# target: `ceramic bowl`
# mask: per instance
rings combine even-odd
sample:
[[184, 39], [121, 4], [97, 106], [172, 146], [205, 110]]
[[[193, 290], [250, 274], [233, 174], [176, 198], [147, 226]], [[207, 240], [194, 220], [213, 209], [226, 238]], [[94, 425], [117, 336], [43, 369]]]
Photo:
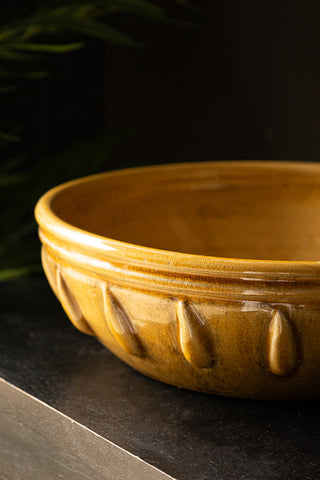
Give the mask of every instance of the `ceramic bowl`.
[[73, 181], [52, 189], [41, 198], [36, 207], [36, 217], [40, 227], [43, 266], [51, 286], [72, 322], [80, 331], [94, 336], [111, 351], [138, 371], [158, 380], [181, 387], [221, 395], [266, 399], [300, 399], [318, 397], [320, 388], [320, 165], [278, 162], [212, 162], [204, 163], [166, 165], [109, 172]]

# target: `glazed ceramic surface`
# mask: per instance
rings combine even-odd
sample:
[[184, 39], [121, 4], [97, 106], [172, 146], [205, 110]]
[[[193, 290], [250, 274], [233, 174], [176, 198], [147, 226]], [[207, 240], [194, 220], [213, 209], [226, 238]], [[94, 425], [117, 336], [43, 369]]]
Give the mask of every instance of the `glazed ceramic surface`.
[[213, 162], [206, 163], [167, 165], [110, 172], [73, 181], [53, 189], [41, 198], [36, 208], [36, 217], [40, 227], [43, 266], [51, 286], [74, 325], [83, 332], [95, 336], [116, 355], [139, 371], [153, 378], [178, 386], [216, 394], [266, 399], [300, 399], [320, 396], [320, 165], [312, 164], [261, 162]]

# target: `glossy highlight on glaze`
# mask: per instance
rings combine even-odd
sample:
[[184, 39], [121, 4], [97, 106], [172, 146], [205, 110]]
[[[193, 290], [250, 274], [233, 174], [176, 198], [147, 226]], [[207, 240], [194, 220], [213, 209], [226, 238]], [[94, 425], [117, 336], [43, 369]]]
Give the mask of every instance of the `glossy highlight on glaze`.
[[178, 386], [215, 394], [264, 399], [293, 399], [316, 398], [320, 392], [320, 356], [318, 342], [320, 335], [320, 252], [318, 247], [320, 235], [319, 207], [320, 166], [316, 164], [269, 162], [208, 162], [138, 168], [101, 174], [70, 182], [51, 190], [39, 200], [36, 211], [43, 254], [43, 265], [50, 284], [71, 320], [79, 330], [94, 335], [110, 350], [139, 371], [153, 378]]
[[194, 310], [193, 307], [188, 305], [184, 301], [179, 301], [176, 308], [179, 334], [179, 341], [182, 353], [187, 361], [193, 366], [199, 368], [210, 368], [213, 363], [213, 356], [208, 346], [208, 342], [204, 322]]

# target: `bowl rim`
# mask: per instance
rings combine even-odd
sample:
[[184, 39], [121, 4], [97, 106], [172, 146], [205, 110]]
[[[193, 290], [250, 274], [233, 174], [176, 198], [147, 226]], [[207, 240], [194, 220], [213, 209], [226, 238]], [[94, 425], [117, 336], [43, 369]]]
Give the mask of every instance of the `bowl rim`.
[[88, 253], [99, 252], [100, 256], [106, 260], [110, 258], [124, 258], [131, 264], [146, 266], [161, 267], [167, 271], [182, 272], [192, 274], [216, 274], [234, 277], [245, 277], [246, 273], [252, 277], [259, 276], [285, 279], [294, 275], [300, 278], [311, 278], [320, 277], [320, 260], [272, 260], [226, 257], [218, 257], [206, 255], [186, 253], [144, 246], [110, 238], [81, 229], [64, 221], [53, 212], [51, 205], [56, 195], [76, 185], [92, 181], [98, 178], [138, 174], [142, 172], [162, 170], [169, 170], [221, 166], [246, 168], [247, 167], [310, 172], [315, 171], [320, 175], [320, 164], [313, 162], [285, 161], [255, 160], [239, 160], [235, 161], [219, 161], [168, 163], [146, 166], [133, 167], [108, 171], [75, 179], [61, 184], [52, 188], [40, 197], [35, 208], [35, 216], [40, 228], [40, 236], [53, 238], [62, 243], [70, 243]]

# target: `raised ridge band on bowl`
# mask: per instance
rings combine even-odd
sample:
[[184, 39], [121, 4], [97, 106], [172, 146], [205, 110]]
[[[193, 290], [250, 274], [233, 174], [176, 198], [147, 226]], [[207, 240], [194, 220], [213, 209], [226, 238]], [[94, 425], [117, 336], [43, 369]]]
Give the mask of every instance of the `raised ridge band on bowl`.
[[100, 174], [70, 182], [52, 189], [39, 200], [36, 210], [42, 248], [43, 266], [51, 286], [72, 322], [81, 331], [95, 336], [116, 355], [140, 372], [163, 382], [205, 392], [242, 397], [268, 399], [301, 399], [318, 397], [320, 390], [319, 301], [320, 283], [320, 165], [290, 162], [208, 162], [136, 168]]

